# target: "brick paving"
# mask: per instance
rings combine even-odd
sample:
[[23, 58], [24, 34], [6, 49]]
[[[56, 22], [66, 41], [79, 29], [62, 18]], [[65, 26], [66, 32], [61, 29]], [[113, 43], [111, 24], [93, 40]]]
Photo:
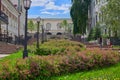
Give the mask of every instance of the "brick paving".
[[21, 46], [16, 45], [3, 42], [0, 42], [0, 54], [10, 54], [17, 51], [20, 47]]

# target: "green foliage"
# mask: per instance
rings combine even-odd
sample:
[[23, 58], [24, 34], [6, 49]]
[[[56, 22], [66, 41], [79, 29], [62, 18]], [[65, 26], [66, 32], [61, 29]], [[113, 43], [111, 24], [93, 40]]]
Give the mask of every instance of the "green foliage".
[[31, 19], [28, 23], [28, 28], [31, 32], [35, 29], [35, 25]]
[[101, 29], [99, 25], [95, 26], [97, 27], [92, 28], [88, 36], [88, 41], [92, 40], [96, 40], [102, 36], [101, 33]]
[[76, 53], [69, 53], [62, 55], [58, 55], [40, 56], [35, 56], [35, 55], [31, 57], [25, 59], [21, 59], [21, 58], [14, 61], [16, 62], [14, 66], [11, 66], [10, 64], [10, 60], [6, 61], [3, 62], [1, 67], [0, 74], [0, 79], [4, 80], [8, 79], [6, 80], [32, 80], [30, 79], [34, 80], [37, 79], [41, 80], [45, 80], [50, 79], [51, 76], [61, 75], [63, 74], [77, 72], [75, 71], [87, 70], [94, 69], [92, 68], [99, 67], [110, 66], [111, 64], [115, 64], [119, 62], [120, 60], [120, 54], [118, 52], [110, 51], [105, 51], [98, 49], [94, 49], [92, 50], [88, 50]]
[[51, 80], [120, 80], [120, 73], [119, 75], [120, 71], [119, 72], [120, 68], [120, 62], [119, 64], [105, 68], [100, 68], [89, 71], [82, 71], [77, 73], [73, 73], [71, 74], [65, 75], [54, 77], [53, 76]]
[[70, 15], [71, 15], [74, 26], [73, 31], [74, 35], [77, 34], [83, 34], [83, 36], [86, 32], [86, 29], [88, 17], [88, 9], [90, 5], [91, 0], [72, 0], [72, 4], [73, 3], [70, 11]]
[[107, 5], [102, 7], [102, 11], [103, 15], [102, 16], [104, 19], [103, 23], [107, 26], [108, 29], [110, 29], [109, 33], [109, 36], [111, 36], [111, 32], [110, 31], [112, 31], [112, 35], [113, 33], [114, 37], [118, 37], [120, 32], [120, 5], [119, 7], [120, 3], [120, 0], [108, 0], [107, 2], [109, 3], [105, 4]]
[[95, 40], [101, 37], [101, 30], [100, 26], [96, 26], [95, 29], [95, 37], [94, 35]]
[[63, 20], [60, 25], [65, 29], [65, 31], [69, 32], [71, 29], [72, 31], [71, 26], [73, 25], [69, 25], [67, 21], [68, 20]]
[[94, 40], [95, 30], [93, 27], [90, 31], [89, 35], [88, 36], [88, 41], [93, 40]]
[[73, 24], [71, 23], [69, 24], [68, 25], [68, 32], [71, 33], [73, 32]]
[[84, 46], [82, 43], [66, 40], [51, 40], [47, 42], [45, 42], [45, 43], [40, 45], [40, 48], [36, 50], [35, 54], [42, 55], [48, 55], [53, 54], [51, 55], [58, 54], [64, 54], [67, 52], [65, 51], [70, 52], [74, 52], [72, 53], [79, 51], [81, 51], [86, 48]]

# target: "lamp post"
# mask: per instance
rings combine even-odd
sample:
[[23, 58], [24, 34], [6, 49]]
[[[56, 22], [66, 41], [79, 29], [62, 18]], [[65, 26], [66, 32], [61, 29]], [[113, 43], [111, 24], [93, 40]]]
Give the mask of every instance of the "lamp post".
[[41, 18], [39, 17], [35, 20], [37, 20], [37, 43], [36, 46], [38, 50], [39, 48], [39, 30], [40, 22]]
[[27, 20], [28, 14], [28, 10], [30, 7], [32, 1], [30, 0], [24, 0], [24, 7], [26, 11], [25, 16], [26, 14], [25, 19], [25, 27], [24, 40], [24, 45], [23, 58], [24, 58], [28, 57], [27, 44]]
[[44, 41], [44, 19], [42, 19], [42, 26], [41, 24], [42, 30], [42, 40], [41, 42], [43, 45]]

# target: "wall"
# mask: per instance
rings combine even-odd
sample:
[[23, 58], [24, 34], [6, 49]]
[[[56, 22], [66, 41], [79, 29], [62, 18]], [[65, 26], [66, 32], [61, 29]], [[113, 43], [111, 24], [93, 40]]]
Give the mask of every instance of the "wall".
[[[8, 25], [8, 30], [10, 36], [11, 32], [13, 37], [15, 36], [13, 35], [18, 35], [18, 31], [17, 33], [18, 27], [18, 11], [17, 10], [11, 2], [7, 0], [2, 0], [1, 4], [2, 2], [1, 10], [7, 15], [9, 20], [8, 19], [9, 24]], [[2, 31], [6, 30], [6, 25], [4, 24], [0, 25], [2, 26]]]
[[[58, 23], [62, 23], [63, 20], [67, 20], [68, 25], [69, 24], [72, 24], [72, 20], [70, 19], [65, 19], [51, 18], [47, 18], [49, 19], [45, 18], [44, 21], [44, 28], [47, 30], [46, 26], [47, 28], [46, 24], [49, 23], [51, 24], [51, 29], [47, 31], [53, 34], [54, 35], [55, 35], [59, 32], [64, 33], [65, 32], [65, 28], [63, 27], [60, 29], [57, 28], [58, 26], [57, 27]], [[37, 23], [36, 19], [28, 19], [30, 20], [34, 20], [32, 21], [36, 24]], [[41, 29], [40, 28], [40, 30], [41, 30]], [[35, 32], [36, 32], [36, 31], [35, 30]]]

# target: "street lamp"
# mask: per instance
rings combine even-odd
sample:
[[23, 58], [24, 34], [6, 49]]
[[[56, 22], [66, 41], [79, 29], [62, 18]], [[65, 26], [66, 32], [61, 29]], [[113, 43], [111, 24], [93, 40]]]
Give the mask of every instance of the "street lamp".
[[37, 20], [37, 26], [38, 24], [37, 29], [37, 45], [36, 46], [38, 50], [39, 48], [39, 27], [41, 19], [39, 16], [36, 20]]
[[42, 26], [41, 24], [42, 30], [42, 40], [41, 42], [43, 45], [44, 41], [44, 19], [42, 19]]
[[28, 14], [28, 10], [30, 7], [32, 1], [30, 0], [24, 0], [24, 7], [26, 11], [25, 16], [26, 14], [25, 19], [25, 31], [24, 36], [25, 34], [24, 39], [24, 45], [23, 58], [24, 58], [28, 57], [27, 44], [27, 20]]

